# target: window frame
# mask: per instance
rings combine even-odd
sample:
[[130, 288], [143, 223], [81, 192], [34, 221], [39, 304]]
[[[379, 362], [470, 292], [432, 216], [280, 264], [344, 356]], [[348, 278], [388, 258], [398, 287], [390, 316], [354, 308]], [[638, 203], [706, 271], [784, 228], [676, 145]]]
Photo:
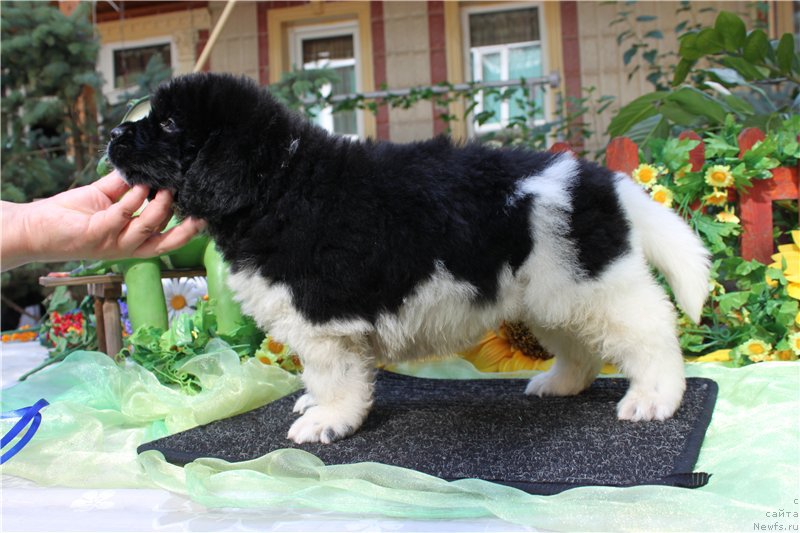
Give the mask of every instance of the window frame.
[[[353, 56], [352, 65], [354, 70], [356, 92], [362, 92], [363, 85], [362, 78], [359, 25], [357, 20], [342, 22], [298, 25], [291, 28], [288, 35], [289, 45], [289, 62], [295, 69], [299, 66], [305, 69], [305, 64], [301, 65], [303, 52], [303, 41], [308, 40], [336, 37], [351, 36], [353, 40]], [[319, 125], [334, 134], [352, 138], [365, 138], [364, 110], [355, 110], [356, 116], [356, 135], [333, 132], [333, 118], [330, 106], [321, 110], [318, 116], [320, 120]], [[345, 66], [351, 60], [329, 60], [328, 65], [332, 67]]]
[[174, 38], [168, 35], [130, 41], [119, 41], [102, 45], [98, 57], [98, 69], [103, 75], [103, 92], [112, 104], [119, 103], [123, 94], [133, 91], [138, 87], [135, 84], [127, 87], [117, 88], [114, 87], [114, 52], [121, 50], [133, 49], [150, 46], [170, 44], [170, 67], [174, 73], [176, 70], [178, 50]]
[[[483, 77], [481, 71], [475, 72], [475, 62], [472, 54], [470, 26], [469, 20], [471, 15], [490, 13], [514, 11], [535, 8], [539, 26], [539, 41], [522, 41], [511, 43], [473, 47], [482, 51], [481, 55], [501, 51], [501, 78], [508, 81], [508, 66], [507, 56], [510, 49], [538, 44], [541, 61], [541, 68], [543, 77], [550, 71], [547, 28], [546, 28], [543, 2], [516, 2], [468, 7], [461, 10], [462, 55], [464, 59], [465, 79], [473, 81], [480, 81]], [[508, 125], [510, 104], [507, 100], [501, 103], [500, 122], [477, 125], [474, 119], [474, 113], [483, 110], [483, 95], [479, 92], [478, 97], [479, 101], [467, 125], [469, 135], [482, 134], [499, 131]], [[549, 98], [543, 97], [542, 118], [536, 119], [535, 124], [544, 124], [551, 111]], [[495, 52], [486, 52], [491, 49]], [[502, 59], [506, 55], [506, 61]]]

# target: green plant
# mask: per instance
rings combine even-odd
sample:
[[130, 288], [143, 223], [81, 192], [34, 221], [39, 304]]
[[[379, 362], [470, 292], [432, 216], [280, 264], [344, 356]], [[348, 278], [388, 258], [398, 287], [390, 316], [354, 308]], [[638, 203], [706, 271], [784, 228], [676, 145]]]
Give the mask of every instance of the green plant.
[[252, 357], [261, 345], [264, 335], [250, 318], [246, 319], [234, 330], [226, 333], [220, 333], [218, 329], [217, 316], [207, 302], [201, 301], [193, 314], [182, 314], [175, 318], [167, 329], [151, 326], [140, 326], [128, 339], [130, 345], [122, 350], [118, 357], [129, 357], [134, 361], [153, 373], [159, 381], [166, 385], [172, 385], [187, 393], [195, 393], [202, 389], [197, 377], [183, 369], [185, 363], [200, 354], [207, 353], [208, 342], [216, 338], [223, 340], [243, 358]]
[[50, 348], [48, 357], [42, 364], [20, 377], [20, 382], [32, 374], [46, 367], [62, 360], [71, 353], [77, 350], [92, 350], [97, 348], [97, 340], [95, 316], [93, 309], [93, 299], [88, 296], [84, 297], [79, 304], [75, 301], [66, 286], [58, 286], [48, 299], [47, 312], [39, 330], [39, 337], [41, 344]]
[[[683, 216], [701, 237], [712, 254], [712, 287], [701, 324], [695, 325], [686, 320], [681, 320], [681, 343], [685, 353], [699, 355], [732, 348], [732, 361], [738, 365], [773, 359], [797, 359], [797, 354], [791, 349], [791, 338], [799, 332], [797, 289], [792, 289], [786, 273], [790, 266], [786, 261], [796, 261], [796, 255], [785, 255], [783, 260], [770, 265], [745, 260], [740, 256], [739, 245], [740, 227], [733, 195], [747, 190], [754, 180], [768, 179], [776, 166], [796, 166], [800, 153], [796, 138], [800, 133], [800, 117], [795, 116], [776, 126], [765, 138], [739, 157], [738, 135], [743, 127], [729, 114], [718, 132], [707, 132], [701, 140], [651, 138], [641, 151], [641, 160], [647, 162], [634, 172], [635, 179], [644, 167], [654, 170], [655, 177], [644, 184], [655, 197], [669, 199], [674, 209]], [[795, 230], [797, 210], [794, 206], [792, 217], [776, 218], [775, 237], [781, 241]], [[704, 143], [706, 158], [701, 168], [692, 171], [688, 155], [700, 142]]]
[[795, 36], [786, 33], [779, 40], [770, 42], [762, 28], [747, 32], [745, 23], [738, 15], [725, 11], [720, 11], [713, 26], [687, 32], [680, 37], [679, 60], [675, 70], [671, 86], [641, 96], [623, 107], [610, 123], [608, 132], [612, 136], [625, 135], [641, 143], [652, 137], [665, 138], [683, 129], [700, 128], [714, 130], [720, 129], [726, 116], [732, 113], [738, 122], [747, 126], [757, 126], [769, 131], [800, 110], [800, 58], [795, 51]]
[[[623, 63], [627, 67], [634, 63], [633, 68], [628, 71], [627, 77], [629, 81], [638, 73], [643, 65], [647, 73], [646, 79], [656, 91], [668, 90], [673, 76], [677, 61], [677, 54], [671, 51], [662, 52], [659, 45], [665, 40], [664, 30], [658, 28], [654, 28], [647, 31], [642, 30], [642, 26], [658, 20], [658, 16], [642, 14], [633, 17], [634, 12], [630, 7], [635, 2], [624, 2], [624, 9], [618, 11], [617, 16], [609, 25], [621, 27], [616, 39], [618, 47], [626, 43], [628, 47], [623, 54]], [[674, 28], [674, 34], [700, 29], [700, 24], [692, 22], [691, 17], [693, 13], [692, 4], [687, 0], [682, 0], [674, 12], [687, 17], [679, 21]], [[716, 11], [715, 7], [710, 6], [699, 9], [699, 13]], [[637, 57], [641, 57], [641, 62], [633, 63]]]

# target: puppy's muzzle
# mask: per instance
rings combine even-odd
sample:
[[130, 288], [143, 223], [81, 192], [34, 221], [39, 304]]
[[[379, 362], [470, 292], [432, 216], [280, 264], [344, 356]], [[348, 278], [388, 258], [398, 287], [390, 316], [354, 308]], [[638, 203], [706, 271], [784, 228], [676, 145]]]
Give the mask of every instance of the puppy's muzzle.
[[130, 127], [126, 124], [122, 124], [112, 129], [110, 133], [110, 137], [112, 141], [117, 140], [130, 131]]

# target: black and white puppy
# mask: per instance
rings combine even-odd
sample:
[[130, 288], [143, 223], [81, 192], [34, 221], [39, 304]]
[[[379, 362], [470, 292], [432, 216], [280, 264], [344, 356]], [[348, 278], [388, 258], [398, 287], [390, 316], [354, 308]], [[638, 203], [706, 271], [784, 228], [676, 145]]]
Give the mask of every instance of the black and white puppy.
[[504, 320], [524, 321], [544, 346], [558, 357], [552, 369], [531, 379], [525, 392], [534, 395], [575, 395], [591, 384], [604, 361], [613, 362], [630, 380], [630, 388], [617, 407], [620, 420], [666, 420], [680, 405], [685, 383], [674, 308], [650, 272], [649, 261], [665, 275], [681, 308], [697, 322], [708, 291], [709, 256], [698, 238], [676, 214], [651, 200], [630, 178], [566, 154], [540, 153], [519, 149], [495, 149], [477, 144], [457, 145], [444, 138], [409, 144], [352, 140], [331, 135], [286, 109], [254, 82], [229, 75], [199, 74], [180, 77], [156, 90], [148, 117], [116, 127], [107, 150], [111, 161], [130, 183], [172, 190], [180, 213], [207, 220], [209, 231], [231, 268], [230, 284], [245, 311], [276, 338], [291, 345], [302, 359], [306, 392], [294, 406], [300, 416], [287, 435], [296, 442], [331, 442], [357, 430], [371, 408], [374, 364], [460, 351]]

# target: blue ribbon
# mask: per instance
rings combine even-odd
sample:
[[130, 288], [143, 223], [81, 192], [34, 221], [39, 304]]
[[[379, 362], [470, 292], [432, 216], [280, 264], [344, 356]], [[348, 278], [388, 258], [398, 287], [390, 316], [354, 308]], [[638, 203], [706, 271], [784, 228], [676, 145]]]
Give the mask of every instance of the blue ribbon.
[[4, 448], [30, 424], [28, 430], [16, 444], [0, 456], [0, 464], [3, 464], [19, 452], [33, 437], [37, 431], [40, 425], [42, 417], [40, 411], [49, 404], [46, 400], [41, 399], [32, 406], [26, 407], [12, 411], [0, 414], [0, 418], [4, 419], [11, 418], [20, 418], [16, 424], [0, 439], [0, 448]]

